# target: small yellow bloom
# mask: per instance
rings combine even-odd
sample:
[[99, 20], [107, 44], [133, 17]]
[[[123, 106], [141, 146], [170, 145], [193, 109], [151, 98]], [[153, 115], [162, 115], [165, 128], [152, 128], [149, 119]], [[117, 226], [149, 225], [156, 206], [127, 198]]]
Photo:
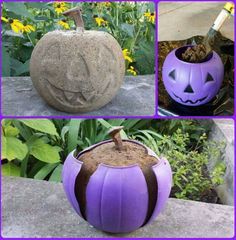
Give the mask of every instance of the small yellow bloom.
[[99, 6], [108, 7], [112, 4], [109, 2], [103, 2], [99, 3], [101, 5]]
[[135, 77], [137, 74], [137, 73], [133, 66], [130, 66], [128, 70], [126, 71], [134, 75]]
[[104, 26], [108, 24], [108, 22], [104, 20], [104, 19], [97, 16], [94, 17], [94, 18], [98, 26], [104, 25], [102, 26]]
[[59, 15], [60, 14], [69, 9], [67, 8], [69, 7], [67, 7], [65, 2], [54, 2], [53, 4], [55, 12]]
[[35, 27], [31, 25], [27, 24], [26, 26], [25, 24], [22, 30], [22, 32], [28, 32], [26, 33], [34, 32], [35, 31]]
[[128, 55], [130, 55], [130, 51], [129, 53], [128, 49], [123, 49], [125, 50], [122, 50], [125, 61], [126, 60], [129, 62], [133, 62], [133, 59]]
[[65, 29], [70, 29], [70, 27], [68, 23], [67, 23], [65, 19], [58, 21], [58, 24], [64, 28]]
[[14, 32], [18, 33], [23, 31], [24, 26], [19, 20], [15, 19], [10, 19], [3, 17], [1, 17], [1, 20], [5, 22], [10, 24], [11, 28]]
[[1, 20], [8, 23], [9, 22], [8, 18], [2, 17], [1, 16]]
[[147, 19], [147, 21], [153, 23], [154, 25], [155, 21], [155, 17], [156, 17], [155, 13], [146, 12], [145, 14], [144, 12], [144, 15]]

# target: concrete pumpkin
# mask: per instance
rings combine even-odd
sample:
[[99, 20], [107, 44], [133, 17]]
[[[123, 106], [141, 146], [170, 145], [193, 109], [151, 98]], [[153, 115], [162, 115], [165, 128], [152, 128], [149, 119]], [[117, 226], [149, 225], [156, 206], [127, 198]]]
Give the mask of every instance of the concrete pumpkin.
[[[165, 158], [160, 158], [150, 149], [139, 142], [132, 140], [121, 140], [119, 133], [121, 127], [112, 128], [110, 132], [114, 141], [110, 140], [104, 141], [89, 147], [78, 154], [74, 151], [69, 154], [64, 164], [62, 174], [63, 186], [69, 201], [79, 216], [87, 220], [90, 224], [99, 229], [107, 232], [118, 233], [130, 232], [152, 222], [163, 209], [169, 196], [172, 182], [172, 174], [170, 166], [168, 162]], [[126, 146], [135, 146], [144, 150], [146, 156], [153, 159], [153, 165], [148, 167], [148, 172], [138, 164], [141, 157], [139, 154], [132, 160], [131, 155], [127, 151], [121, 156], [126, 156], [128, 160], [123, 161], [123, 164], [114, 166], [110, 163], [105, 162], [98, 163], [92, 156], [98, 159], [97, 152], [93, 155], [86, 155], [87, 161], [84, 161], [84, 156], [99, 148], [104, 147], [102, 154], [108, 156], [108, 159], [115, 158], [124, 151]], [[97, 166], [90, 175], [85, 187], [84, 184], [88, 161]], [[113, 155], [104, 150], [110, 144], [114, 149]], [[146, 163], [146, 158], [142, 161]], [[83, 201], [86, 203], [84, 207]]]
[[109, 102], [116, 94], [123, 82], [125, 69], [125, 65], [122, 50], [117, 41], [108, 33], [100, 31], [85, 31], [80, 9], [75, 8], [67, 11], [63, 15], [73, 18], [77, 27], [76, 30], [68, 31], [57, 30], [47, 33], [37, 44], [32, 53], [30, 64], [30, 74], [33, 83], [38, 92], [47, 103], [58, 110], [74, 113], [79, 112], [85, 112], [100, 108]]
[[198, 106], [206, 103], [212, 100], [218, 92], [221, 86], [223, 80], [224, 72], [224, 67], [220, 57], [217, 53], [213, 51], [203, 62], [199, 63], [191, 63], [181, 60], [181, 54], [190, 46], [186, 46], [176, 49], [175, 49], [168, 54], [164, 62], [162, 72], [163, 81], [166, 89], [171, 98], [177, 102], [184, 105], [191, 106]]

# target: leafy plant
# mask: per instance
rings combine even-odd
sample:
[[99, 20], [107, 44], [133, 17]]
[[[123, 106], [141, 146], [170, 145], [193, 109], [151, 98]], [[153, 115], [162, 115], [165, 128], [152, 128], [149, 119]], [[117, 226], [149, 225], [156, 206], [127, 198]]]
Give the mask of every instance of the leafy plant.
[[184, 199], [202, 200], [206, 194], [224, 181], [225, 166], [221, 161], [210, 174], [206, 167], [209, 161], [210, 156], [218, 159], [223, 155], [224, 149], [224, 143], [213, 142], [207, 140], [207, 135], [209, 128], [198, 121], [188, 120], [162, 120], [140, 119], [72, 119], [68, 120], [58, 119], [51, 120], [45, 119], [13, 119], [13, 120], [2, 120], [2, 155], [3, 163], [2, 167], [4, 175], [10, 175], [27, 177], [52, 181], [61, 181], [61, 176], [62, 164], [69, 152], [76, 148], [80, 151], [87, 147], [104, 140], [108, 139], [107, 132], [111, 126], [125, 126], [121, 133], [122, 138], [129, 138], [139, 140], [151, 148], [159, 155], [165, 156], [170, 162], [173, 173], [173, 186], [171, 196]]
[[85, 28], [89, 30], [92, 29], [108, 32], [115, 37], [121, 46], [126, 60], [126, 64], [127, 74], [150, 74], [154, 73], [154, 58], [155, 14], [154, 3], [150, 2], [141, 2], [143, 3], [132, 2], [64, 2], [4, 2], [2, 10], [2, 60], [3, 58], [2, 73], [3, 76], [18, 76], [29, 75], [29, 60], [34, 47], [41, 38], [48, 32], [57, 29], [74, 29], [74, 24], [72, 20], [63, 17], [62, 12], [67, 9], [77, 6], [81, 6], [83, 13], [83, 17], [85, 24]]
[[[9, 162], [3, 165], [3, 174], [10, 175], [12, 171], [14, 176], [28, 176], [27, 167], [36, 164], [38, 165], [45, 167], [40, 171], [45, 173], [43, 178], [47, 176], [46, 173], [50, 173], [49, 168], [53, 166], [56, 167], [60, 164], [60, 157], [59, 153], [62, 149], [54, 144], [58, 141], [58, 134], [54, 125], [50, 120], [46, 119], [36, 119], [32, 120], [2, 120], [2, 159], [7, 159]], [[47, 167], [47, 171], [43, 170]]]
[[204, 133], [200, 136], [195, 144], [192, 144], [189, 132], [185, 133], [179, 128], [170, 135], [165, 135], [161, 138], [155, 134], [151, 133], [147, 136], [147, 132], [141, 132], [141, 135], [135, 136], [135, 139], [142, 139], [144, 143], [152, 149], [159, 155], [165, 156], [169, 160], [173, 173], [173, 186], [171, 196], [183, 199], [202, 200], [205, 198], [205, 193], [209, 194], [216, 186], [223, 183], [224, 181], [223, 177], [226, 169], [225, 165], [222, 161], [216, 166], [211, 174], [207, 171], [207, 165], [209, 162], [210, 155], [214, 152], [215, 156], [213, 157], [218, 157], [223, 154], [224, 148], [224, 143], [218, 143], [211, 141], [207, 141], [207, 135]]

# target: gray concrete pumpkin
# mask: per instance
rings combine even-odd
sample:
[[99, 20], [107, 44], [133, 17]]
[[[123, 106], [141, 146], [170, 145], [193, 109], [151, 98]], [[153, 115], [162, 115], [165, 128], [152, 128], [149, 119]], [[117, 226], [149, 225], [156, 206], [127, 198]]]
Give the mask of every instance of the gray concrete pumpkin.
[[85, 112], [100, 108], [111, 101], [121, 86], [123, 82], [125, 70], [125, 64], [121, 48], [117, 41], [108, 33], [100, 31], [85, 31], [79, 7], [65, 11], [64, 15], [73, 18], [77, 27], [76, 30], [68, 31], [57, 30], [47, 33], [42, 37], [33, 50], [30, 62], [30, 75], [33, 83], [38, 92], [47, 103], [58, 110], [72, 113], [81, 112]]

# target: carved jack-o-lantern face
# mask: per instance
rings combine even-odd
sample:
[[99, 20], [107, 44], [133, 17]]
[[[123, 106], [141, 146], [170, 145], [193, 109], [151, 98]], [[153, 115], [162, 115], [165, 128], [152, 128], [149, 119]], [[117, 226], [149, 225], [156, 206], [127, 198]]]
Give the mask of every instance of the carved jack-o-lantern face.
[[165, 87], [172, 99], [181, 104], [191, 106], [196, 106], [204, 104], [208, 102], [216, 95], [220, 88], [223, 79], [223, 75], [224, 69], [223, 64], [219, 56], [214, 52], [204, 62], [200, 63], [191, 63], [185, 62], [179, 59], [180, 54], [187, 48], [185, 47], [173, 51], [168, 55], [164, 62], [162, 74]]
[[31, 78], [35, 87], [43, 98], [52, 106], [60, 110], [68, 112], [84, 112], [96, 109], [106, 104], [112, 99], [119, 89], [123, 81], [125, 68], [122, 51], [117, 41], [109, 33], [98, 31], [86, 31], [81, 29], [73, 31], [56, 31], [46, 34], [38, 43], [31, 56], [30, 69]]

